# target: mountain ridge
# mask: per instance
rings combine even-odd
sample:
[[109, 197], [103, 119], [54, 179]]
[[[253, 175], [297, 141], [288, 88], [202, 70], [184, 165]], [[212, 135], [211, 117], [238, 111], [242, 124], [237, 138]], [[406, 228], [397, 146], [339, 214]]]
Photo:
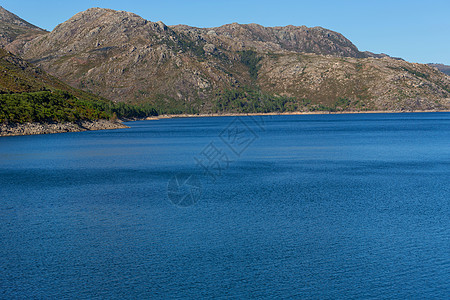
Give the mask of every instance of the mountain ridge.
[[291, 25], [285, 26], [267, 27], [257, 24], [244, 24], [233, 23], [223, 25], [219, 27], [205, 28], [200, 28], [184, 25], [168, 26], [174, 29], [189, 34], [194, 30], [194, 34], [201, 34], [201, 38], [212, 43], [219, 41], [226, 42], [224, 39], [237, 40], [236, 44], [230, 43], [227, 50], [240, 51], [250, 48], [261, 48], [265, 51], [288, 51], [319, 54], [324, 55], [332, 55], [352, 57], [367, 57], [365, 53], [360, 52], [352, 43], [341, 34], [321, 27], [317, 27], [295, 26]]
[[34, 29], [38, 29], [43, 30], [37, 26], [30, 23], [22, 19], [13, 13], [0, 6], [0, 21], [6, 22], [12, 24], [23, 27]]
[[48, 32], [24, 20], [0, 6], [0, 47], [17, 54], [24, 44], [39, 35]]
[[[152, 22], [132, 13], [99, 8], [92, 8], [77, 14], [48, 33], [35, 37], [20, 49], [20, 55], [73, 86], [95, 93], [112, 100], [139, 103], [150, 103], [160, 106], [178, 107], [175, 111], [186, 112], [216, 112], [219, 107], [234, 111], [247, 111], [263, 102], [261, 94], [276, 102], [283, 97], [287, 99], [282, 106], [261, 109], [286, 109], [306, 110], [339, 107], [344, 110], [375, 109], [415, 110], [420, 109], [441, 109], [449, 107], [450, 89], [450, 78], [426, 65], [408, 63], [385, 55], [359, 51], [356, 46], [339, 33], [319, 27], [308, 28], [304, 26], [266, 27], [255, 24], [229, 24], [213, 28], [198, 28], [185, 25], [166, 26], [162, 21]], [[224, 99], [228, 91], [236, 91], [232, 99]], [[346, 105], [341, 105], [342, 99], [346, 99]]]
[[447, 75], [450, 75], [450, 66], [448, 65], [437, 63], [429, 63], [427, 64], [437, 69]]

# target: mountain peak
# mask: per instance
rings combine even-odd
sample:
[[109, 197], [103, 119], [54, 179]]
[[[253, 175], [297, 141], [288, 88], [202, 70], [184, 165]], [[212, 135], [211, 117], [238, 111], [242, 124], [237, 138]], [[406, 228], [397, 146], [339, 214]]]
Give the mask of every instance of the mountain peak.
[[111, 9], [95, 7], [96, 8], [90, 8], [84, 11], [78, 13], [65, 22], [60, 24], [54, 29], [52, 33], [59, 32], [63, 32], [68, 30], [72, 31], [74, 35], [89, 29], [100, 29], [109, 28], [112, 34], [119, 32], [125, 33], [126, 32], [133, 28], [139, 28], [148, 23], [148, 21], [133, 13], [125, 11], [120, 11]]
[[38, 27], [22, 19], [16, 15], [10, 12], [1, 6], [0, 7], [0, 23], [3, 24], [8, 24], [15, 25], [21, 27], [33, 29], [38, 29], [43, 30]]
[[[145, 20], [136, 14], [130, 12], [110, 9], [106, 8], [94, 7], [78, 13], [72, 17], [69, 21], [74, 20], [88, 20], [100, 17], [106, 17], [110, 18], [110, 22], [117, 21], [118, 18], [129, 18], [137, 20]], [[105, 21], [107, 20], [102, 20]]]

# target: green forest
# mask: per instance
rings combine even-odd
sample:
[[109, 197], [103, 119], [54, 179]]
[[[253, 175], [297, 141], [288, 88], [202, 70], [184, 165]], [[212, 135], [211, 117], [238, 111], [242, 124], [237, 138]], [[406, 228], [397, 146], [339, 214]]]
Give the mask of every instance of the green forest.
[[124, 120], [149, 117], [164, 114], [178, 114], [219, 113], [257, 113], [280, 112], [309, 111], [328, 111], [332, 112], [343, 111], [351, 107], [357, 107], [361, 110], [365, 110], [364, 104], [355, 102], [345, 98], [338, 98], [333, 105], [312, 104], [309, 99], [299, 99], [283, 96], [270, 95], [253, 88], [248, 87], [217, 92], [216, 97], [210, 101], [212, 105], [209, 109], [201, 109], [197, 103], [181, 105], [175, 101], [158, 99], [151, 103], [136, 104], [116, 103], [106, 100], [83, 100], [66, 91], [61, 90], [6, 94], [0, 94], [0, 123], [53, 122], [74, 122], [80, 120], [88, 120], [107, 119], [111, 120], [120, 119]]
[[339, 98], [330, 105], [316, 104], [312, 103], [310, 99], [299, 99], [292, 97], [280, 96], [264, 93], [259, 90], [248, 87], [230, 90], [225, 90], [217, 94], [214, 104], [214, 112], [219, 113], [231, 112], [238, 113], [251, 113], [288, 112], [303, 111], [307, 112], [322, 111], [335, 112], [348, 110], [350, 108], [354, 107], [360, 110], [365, 110], [369, 109], [362, 101], [356, 100], [351, 100], [347, 98]]
[[115, 103], [108, 101], [82, 100], [65, 91], [55, 90], [57, 91], [45, 91], [25, 93], [4, 94], [0, 94], [0, 123], [8, 122], [13, 123], [40, 122], [71, 122], [81, 120], [114, 119], [119, 118], [123, 119], [132, 118], [140, 118], [148, 116], [157, 115], [157, 111], [151, 105], [133, 105], [122, 103]]

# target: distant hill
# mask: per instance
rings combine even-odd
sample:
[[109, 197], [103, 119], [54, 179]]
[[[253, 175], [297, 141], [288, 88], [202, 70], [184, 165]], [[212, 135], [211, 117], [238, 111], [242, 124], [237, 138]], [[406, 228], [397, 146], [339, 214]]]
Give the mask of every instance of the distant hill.
[[450, 66], [442, 64], [441, 64], [429, 63], [431, 64], [427, 64], [429, 65], [436, 68], [442, 72], [448, 75], [450, 75]]
[[0, 47], [5, 48], [5, 49], [14, 53], [17, 53], [18, 49], [21, 49], [26, 42], [30, 40], [39, 35], [47, 33], [48, 32], [36, 26], [31, 24], [24, 20], [0, 6]]

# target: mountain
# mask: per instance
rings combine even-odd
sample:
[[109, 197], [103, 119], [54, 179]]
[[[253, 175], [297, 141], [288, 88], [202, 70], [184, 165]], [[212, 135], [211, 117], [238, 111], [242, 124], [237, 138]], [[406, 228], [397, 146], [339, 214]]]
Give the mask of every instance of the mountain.
[[108, 101], [97, 96], [74, 88], [67, 85], [38, 68], [31, 65], [25, 61], [0, 48], [0, 124], [4, 122], [20, 123], [37, 121], [41, 122], [58, 121], [73, 121], [80, 120], [105, 119], [110, 118], [110, 115], [102, 108]]
[[284, 110], [436, 110], [450, 109], [450, 78], [432, 67], [426, 65], [409, 63], [405, 61], [367, 52], [361, 52], [350, 41], [340, 34], [320, 27], [308, 28], [304, 26], [266, 27], [255, 24], [242, 25], [234, 23], [215, 28], [197, 28], [184, 25], [168, 26], [161, 22], [148, 21], [132, 13], [98, 8], [92, 8], [78, 14], [55, 28], [52, 32], [39, 35], [25, 44], [19, 52], [24, 58], [73, 86], [115, 101], [123, 101], [137, 103], [150, 103], [160, 108], [170, 108], [169, 112], [208, 112], [227, 111], [240, 112]]
[[9, 52], [0, 48], [0, 94], [25, 93], [54, 90], [59, 90], [67, 92], [87, 100], [101, 101], [105, 102], [107, 100], [100, 97], [75, 88], [46, 73], [46, 72]]
[[39, 35], [47, 33], [48, 32], [36, 26], [31, 24], [12, 13], [0, 6], [0, 47], [12, 52], [17, 53], [19, 49], [21, 49], [26, 42], [30, 40]]
[[258, 49], [259, 52], [279, 52], [281, 51], [303, 53], [312, 53], [324, 55], [333, 55], [345, 57], [368, 57], [368, 54], [360, 52], [349, 40], [339, 33], [319, 27], [309, 28], [305, 26], [266, 27], [256, 24], [242, 24], [234, 23], [215, 28], [197, 28], [184, 25], [171, 26], [176, 32], [180, 32], [192, 39], [202, 40], [210, 44], [217, 45], [229, 51], [242, 51], [250, 49]]
[[429, 63], [431, 64], [427, 64], [429, 65], [448, 75], [450, 75], [450, 66], [442, 64], [441, 64]]
[[[106, 119], [142, 117], [158, 114], [152, 106], [143, 106], [127, 105], [122, 103], [116, 104], [104, 98], [70, 86], [11, 53], [0, 48], [0, 124], [6, 121], [14, 123], [37, 122], [59, 122]], [[101, 122], [99, 126], [95, 125], [93, 128], [124, 128], [121, 124], [113, 124]], [[0, 137], [2, 132], [3, 125], [0, 129]]]

